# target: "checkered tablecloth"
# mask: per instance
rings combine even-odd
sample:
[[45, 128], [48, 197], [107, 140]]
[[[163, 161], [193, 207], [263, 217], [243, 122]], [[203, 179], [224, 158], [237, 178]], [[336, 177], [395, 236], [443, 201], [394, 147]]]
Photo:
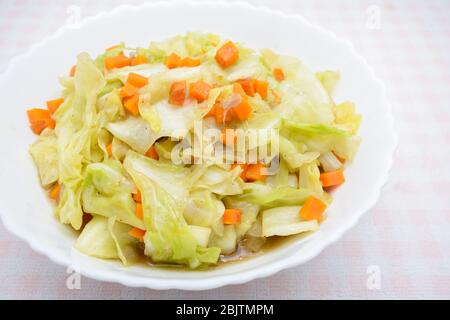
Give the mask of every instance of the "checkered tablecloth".
[[[450, 14], [450, 2], [434, 0], [382, 1], [373, 0], [255, 1], [251, 3], [286, 11], [300, 13], [313, 23], [321, 25], [354, 43], [358, 52], [365, 57], [376, 73], [387, 85], [389, 98], [393, 106], [399, 138], [399, 144], [389, 181], [383, 189], [378, 204], [364, 216], [358, 225], [344, 236], [340, 241], [324, 250], [320, 256], [301, 266], [281, 272], [274, 276], [241, 285], [200, 292], [160, 291], [125, 287], [117, 284], [104, 283], [82, 277], [80, 289], [68, 290], [67, 283], [69, 275], [66, 268], [54, 264], [45, 257], [35, 253], [23, 242], [12, 235], [0, 224], [0, 298], [109, 299], [125, 298], [172, 299], [231, 299], [352, 298], [450, 298]], [[0, 0], [0, 72], [4, 70], [12, 57], [25, 51], [31, 46], [78, 14], [84, 17], [109, 9], [123, 2], [139, 3], [140, 1], [98, 1]]]

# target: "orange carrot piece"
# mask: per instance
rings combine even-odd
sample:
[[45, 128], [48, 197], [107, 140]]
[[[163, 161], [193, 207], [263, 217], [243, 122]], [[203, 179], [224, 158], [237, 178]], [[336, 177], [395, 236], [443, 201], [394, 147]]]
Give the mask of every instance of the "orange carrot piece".
[[216, 123], [219, 124], [225, 124], [231, 122], [232, 118], [232, 114], [231, 110], [227, 110], [227, 112], [220, 104], [216, 103], [214, 108], [215, 110], [215, 115]]
[[267, 98], [268, 90], [268, 81], [256, 80], [255, 88], [256, 92], [260, 95], [262, 99], [266, 99]]
[[326, 208], [326, 204], [324, 203], [320, 200], [313, 196], [309, 196], [302, 207], [299, 212], [300, 216], [303, 220], [315, 220], [320, 219], [321, 215], [322, 215]]
[[129, 73], [127, 80], [127, 82], [137, 88], [140, 88], [148, 84], [148, 78], [135, 73]]
[[127, 81], [123, 87], [121, 89], [119, 95], [124, 98], [133, 96], [137, 94], [139, 89]]
[[134, 66], [148, 63], [148, 59], [145, 56], [141, 55], [137, 55], [136, 57], [132, 58], [131, 63], [132, 66]]
[[242, 98], [240, 104], [232, 108], [233, 114], [241, 121], [248, 119], [251, 114], [252, 110], [251, 106], [248, 101], [247, 96], [245, 91], [240, 83], [234, 83], [233, 85], [233, 89], [234, 93], [240, 94]]
[[70, 70], [69, 76], [70, 75], [72, 78], [75, 74], [76, 68], [76, 65], [73, 65]]
[[221, 133], [220, 137], [220, 141], [224, 144], [231, 145], [233, 145], [237, 143], [237, 134], [235, 130], [233, 129], [224, 128]]
[[[43, 119], [30, 124], [31, 131], [32, 130], [35, 134], [39, 134], [38, 135], [45, 129], [49, 127], [52, 128], [52, 119]], [[53, 127], [54, 129], [54, 124]]]
[[181, 62], [181, 58], [175, 53], [173, 53], [166, 57], [165, 62], [164, 62], [167, 67], [167, 68], [171, 69], [179, 67]]
[[216, 53], [215, 58], [217, 62], [222, 68], [226, 68], [234, 64], [239, 58], [239, 51], [237, 47], [235, 46], [233, 42], [229, 41], [222, 46], [222, 47], [218, 49]]
[[241, 79], [243, 80], [238, 80], [237, 83], [239, 83], [244, 91], [247, 95], [252, 97], [255, 95], [256, 91], [256, 81], [253, 79]]
[[246, 93], [241, 84], [237, 82], [233, 83], [233, 92], [239, 94], [243, 97], [247, 96], [246, 95]]
[[44, 109], [34, 108], [35, 109], [31, 109], [27, 110], [27, 112], [28, 118], [30, 123], [32, 123], [39, 120], [47, 118], [50, 118], [51, 115], [49, 110]]
[[323, 187], [330, 187], [339, 185], [345, 182], [345, 178], [343, 174], [343, 171], [344, 170], [340, 169], [338, 170], [326, 172], [320, 174], [320, 178]]
[[240, 175], [240, 176], [245, 182], [246, 178], [246, 173], [248, 166], [247, 164], [236, 164], [236, 163], [231, 165], [231, 170], [232, 170], [238, 166], [242, 169], [242, 171]]
[[116, 68], [120, 68], [131, 65], [131, 59], [122, 54], [118, 54], [120, 55], [105, 58], [105, 67], [109, 70]]
[[49, 192], [49, 197], [54, 200], [57, 201], [59, 197], [60, 191], [60, 186], [57, 182], [51, 189]]
[[149, 157], [155, 160], [159, 160], [159, 156], [153, 144], [146, 153], [145, 155], [148, 157]]
[[249, 118], [252, 112], [252, 109], [250, 104], [249, 103], [247, 98], [245, 97], [244, 96], [241, 102], [238, 106], [232, 108], [234, 115], [241, 121], [243, 121]]
[[143, 203], [140, 202], [136, 203], [136, 209], [135, 213], [136, 217], [142, 220], [143, 218], [143, 209], [142, 204]]
[[200, 61], [201, 60], [188, 57], [186, 57], [182, 59], [181, 58], [179, 66], [182, 67], [195, 67], [200, 65]]
[[176, 106], [182, 106], [184, 103], [186, 92], [187, 87], [186, 80], [181, 80], [183, 81], [177, 81], [171, 84], [170, 92], [169, 103]]
[[134, 116], [138, 116], [139, 114], [139, 95], [137, 94], [134, 95], [130, 97], [124, 98], [124, 108], [130, 113]]
[[142, 202], [142, 196], [140, 191], [138, 189], [137, 192], [132, 194], [132, 196], [135, 202]]
[[273, 73], [276, 80], [280, 82], [284, 80], [285, 78], [285, 76], [282, 68], [276, 67], [278, 68], [274, 68]]
[[211, 90], [211, 85], [201, 80], [194, 82], [190, 85], [189, 94], [191, 98], [195, 99], [199, 102], [202, 102], [208, 98], [210, 90]]
[[133, 237], [137, 239], [142, 242], [144, 241], [144, 236], [146, 231], [135, 227], [134, 227], [128, 231], [128, 234]]
[[46, 102], [47, 107], [50, 112], [53, 113], [55, 112], [64, 101], [64, 98], [60, 98], [58, 99], [50, 100]]
[[258, 164], [249, 164], [246, 170], [245, 176], [245, 180], [248, 181], [254, 182], [255, 181], [263, 181], [266, 179], [266, 175], [263, 174], [262, 171], [264, 167], [265, 166], [261, 163], [256, 163]]
[[241, 219], [241, 214], [240, 210], [234, 209], [225, 209], [223, 216], [223, 223], [227, 225], [231, 225], [240, 223]]
[[39, 134], [46, 128], [52, 128], [52, 130], [55, 126], [55, 121], [51, 118], [51, 114], [49, 110], [43, 109], [33, 108], [35, 109], [31, 109], [27, 110], [27, 115], [29, 120], [30, 126], [30, 127], [35, 134]]
[[106, 150], [109, 156], [112, 156], [112, 142], [110, 143], [106, 146]]
[[204, 117], [206, 118], [207, 117], [215, 116], [216, 112], [216, 105], [213, 105], [209, 111], [208, 112]]

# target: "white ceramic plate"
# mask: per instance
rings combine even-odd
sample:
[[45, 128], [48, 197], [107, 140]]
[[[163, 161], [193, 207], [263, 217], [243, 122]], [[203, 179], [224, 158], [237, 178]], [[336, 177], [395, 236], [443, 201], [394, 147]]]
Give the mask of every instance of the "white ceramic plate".
[[[164, 289], [172, 288], [198, 290], [240, 283], [271, 275], [283, 269], [301, 264], [316, 256], [328, 245], [340, 238], [343, 233], [355, 225], [362, 214], [374, 205], [387, 178], [397, 140], [394, 130], [391, 109], [386, 99], [382, 83], [376, 79], [364, 60], [358, 56], [348, 42], [338, 39], [331, 33], [308, 23], [302, 17], [250, 6], [242, 3], [197, 2], [193, 3], [168, 2], [136, 6], [123, 6], [83, 21], [78, 27], [64, 28], [35, 46], [27, 53], [14, 59], [0, 79], [3, 106], [0, 128], [0, 200], [0, 215], [6, 227], [29, 244], [34, 249], [58, 263], [78, 268], [84, 275], [95, 279], [121, 283], [125, 285]], [[43, 105], [45, 101], [59, 94], [58, 75], [67, 74], [78, 52], [85, 51], [95, 55], [112, 44], [123, 41], [132, 46], [146, 46], [150, 40], [159, 40], [189, 31], [213, 32], [256, 49], [267, 47], [279, 53], [298, 56], [314, 70], [332, 69], [340, 71], [342, 78], [335, 97], [338, 102], [346, 99], [354, 101], [363, 118], [360, 134], [364, 140], [356, 158], [346, 171], [346, 183], [334, 193], [334, 201], [328, 211], [328, 218], [317, 232], [304, 241], [298, 241], [254, 258], [207, 271], [180, 271], [140, 266], [124, 267], [119, 263], [87, 257], [72, 249], [76, 237], [68, 227], [62, 225], [53, 217], [51, 205], [39, 184], [36, 171], [27, 148], [36, 138], [28, 127], [25, 109]]]

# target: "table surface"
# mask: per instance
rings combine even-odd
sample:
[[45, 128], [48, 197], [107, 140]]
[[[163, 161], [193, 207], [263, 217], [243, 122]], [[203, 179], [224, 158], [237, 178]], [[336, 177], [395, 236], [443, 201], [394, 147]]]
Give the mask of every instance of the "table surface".
[[[11, 234], [0, 224], [0, 298], [53, 299], [119, 299], [123, 298], [134, 299], [321, 299], [450, 298], [450, 165], [450, 83], [450, 2], [413, 0], [403, 1], [352, 0], [318, 1], [265, 1], [250, 2], [280, 10], [299, 13], [313, 23], [321, 25], [352, 42], [360, 54], [365, 57], [376, 73], [386, 84], [390, 101], [393, 107], [399, 139], [399, 144], [389, 180], [383, 189], [377, 205], [365, 215], [357, 226], [311, 261], [301, 266], [281, 272], [271, 277], [244, 284], [207, 291], [193, 292], [173, 290], [159, 291], [140, 288], [128, 288], [117, 284], [103, 283], [81, 276], [80, 289], [68, 289], [67, 282], [70, 275], [65, 268], [34, 252], [22, 241]], [[125, 2], [138, 3], [143, 1], [62, 1], [0, 0], [0, 72], [4, 71], [11, 58], [27, 50], [30, 46], [56, 30], [80, 12], [81, 19]]]

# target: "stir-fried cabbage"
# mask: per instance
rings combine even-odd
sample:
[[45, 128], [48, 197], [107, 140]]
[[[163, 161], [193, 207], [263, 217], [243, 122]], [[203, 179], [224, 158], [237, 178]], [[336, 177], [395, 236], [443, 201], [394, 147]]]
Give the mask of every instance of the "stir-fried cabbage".
[[116, 160], [108, 160], [103, 163], [94, 163], [87, 166], [86, 171], [86, 176], [83, 187], [82, 198], [83, 211], [91, 214], [100, 215], [107, 217], [114, 217], [120, 222], [143, 229], [143, 222], [135, 216], [136, 206], [131, 194], [135, 188], [134, 183], [127, 178], [124, 174], [122, 164]]
[[124, 166], [135, 182], [142, 195], [142, 203], [144, 215], [145, 235], [145, 252], [154, 262], [167, 262], [187, 264], [191, 267], [196, 267], [204, 263], [216, 262], [220, 252], [219, 248], [213, 247], [199, 251], [197, 240], [193, 235], [183, 215], [188, 190], [185, 186], [185, 168], [169, 165], [162, 165], [153, 159], [149, 159], [129, 150], [124, 161]]
[[[154, 264], [171, 264], [194, 268], [217, 264], [219, 260], [236, 259], [243, 252], [259, 252], [273, 236], [281, 237], [315, 231], [325, 218], [324, 211], [332, 201], [331, 188], [344, 182], [343, 172], [355, 157], [361, 140], [357, 134], [362, 120], [352, 101], [334, 102], [333, 94], [339, 87], [340, 72], [327, 70], [313, 73], [304, 62], [294, 57], [279, 55], [268, 49], [256, 51], [213, 34], [190, 32], [185, 35], [150, 43], [148, 47], [133, 48], [122, 43], [108, 49], [93, 59], [86, 53], [80, 53], [71, 75], [59, 78], [62, 88], [61, 103], [50, 110], [38, 110], [28, 114], [32, 130], [40, 136], [30, 147], [30, 153], [36, 165], [41, 185], [48, 190], [56, 205], [56, 215], [60, 221], [81, 231], [74, 247], [85, 254], [99, 258], [119, 260], [127, 266], [145, 257]], [[87, 214], [93, 217], [88, 223], [82, 218]]]

